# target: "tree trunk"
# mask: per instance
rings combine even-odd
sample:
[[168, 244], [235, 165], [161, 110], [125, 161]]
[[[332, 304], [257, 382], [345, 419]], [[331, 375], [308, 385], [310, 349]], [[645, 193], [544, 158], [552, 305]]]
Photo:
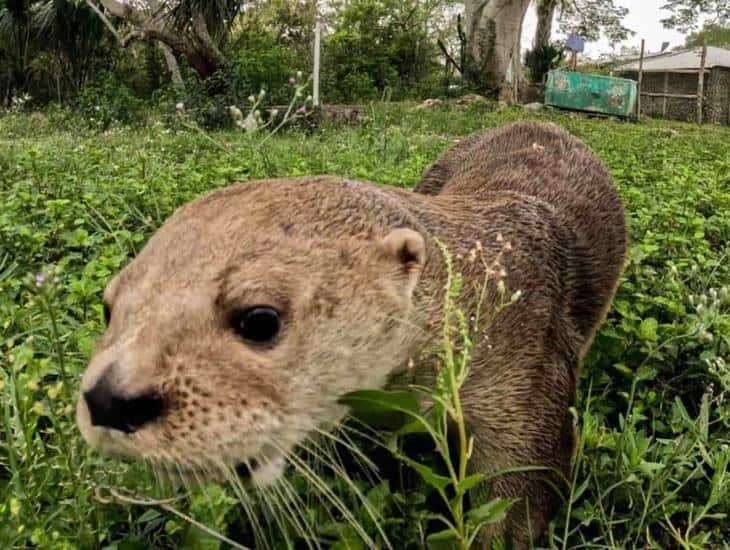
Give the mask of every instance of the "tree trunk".
[[512, 61], [512, 70], [511, 79], [512, 85], [511, 94], [512, 102], [517, 103], [519, 102], [519, 92], [522, 85], [521, 54], [521, 39], [522, 29], [520, 26], [520, 31], [514, 45]]
[[177, 60], [172, 50], [167, 45], [162, 42], [157, 43], [161, 50], [165, 59], [167, 67], [171, 77], [172, 82], [176, 89], [180, 90], [184, 90], [184, 83]]
[[[465, 22], [467, 63], [465, 68], [466, 76], [484, 92], [496, 96], [500, 99], [509, 102], [513, 100], [513, 82], [507, 78], [510, 67], [520, 67], [518, 58], [512, 66], [515, 51], [519, 51], [519, 43], [523, 19], [531, 0], [469, 0], [465, 2], [464, 18]], [[511, 71], [513, 79], [519, 78], [518, 71]]]
[[550, 42], [555, 11], [558, 4], [559, 0], [536, 0], [537, 24], [535, 35], [533, 41], [533, 49], [545, 46], [547, 46]]
[[[162, 16], [154, 16], [136, 8], [131, 4], [121, 2], [117, 0], [99, 0], [100, 4], [112, 15], [123, 19], [137, 30], [121, 40], [123, 46], [128, 45], [132, 40], [142, 38], [151, 38], [157, 40], [167, 46], [174, 52], [184, 56], [190, 65], [198, 74], [201, 79], [205, 79], [210, 76], [223, 65], [225, 58], [213, 41], [202, 17], [197, 17], [192, 26], [182, 33], [168, 28]], [[157, 7], [159, 3], [155, 0], [150, 0], [148, 5]]]

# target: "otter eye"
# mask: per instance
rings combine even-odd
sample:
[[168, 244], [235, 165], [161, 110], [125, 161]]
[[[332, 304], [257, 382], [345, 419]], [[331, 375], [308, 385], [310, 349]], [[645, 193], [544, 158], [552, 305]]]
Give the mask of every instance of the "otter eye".
[[109, 306], [106, 302], [103, 302], [103, 312], [104, 320], [106, 325], [109, 325], [111, 317], [111, 310]]
[[263, 343], [270, 342], [278, 334], [280, 326], [280, 316], [278, 311], [270, 307], [262, 306], [258, 306], [235, 312], [232, 317], [230, 322], [232, 327], [239, 336], [245, 340], [257, 343]]

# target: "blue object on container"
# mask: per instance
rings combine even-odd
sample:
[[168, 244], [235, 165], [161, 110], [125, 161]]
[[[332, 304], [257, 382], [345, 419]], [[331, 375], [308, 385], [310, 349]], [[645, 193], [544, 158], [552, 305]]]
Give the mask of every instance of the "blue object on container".
[[566, 47], [572, 51], [578, 53], [582, 53], [585, 47], [585, 43], [583, 39], [578, 35], [576, 33], [572, 33], [568, 38], [566, 42]]

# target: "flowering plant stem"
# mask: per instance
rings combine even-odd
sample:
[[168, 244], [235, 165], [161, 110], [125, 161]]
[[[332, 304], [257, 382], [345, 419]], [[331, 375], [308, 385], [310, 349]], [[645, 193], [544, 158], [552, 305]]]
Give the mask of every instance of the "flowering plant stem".
[[[455, 272], [451, 256], [439, 242], [445, 260], [446, 272], [442, 344], [435, 388], [411, 385], [408, 391], [396, 390], [365, 390], [350, 393], [342, 400], [356, 411], [373, 413], [394, 412], [404, 414], [411, 420], [395, 434], [396, 441], [390, 447], [398, 459], [417, 472], [426, 484], [437, 493], [448, 511], [448, 516], [428, 514], [425, 519], [435, 520], [443, 524], [444, 529], [427, 537], [430, 544], [445, 544], [453, 548], [466, 549], [473, 546], [484, 526], [502, 521], [515, 500], [495, 498], [466, 509], [465, 500], [470, 491], [489, 482], [487, 476], [481, 473], [469, 473], [469, 462], [473, 454], [474, 438], [468, 432], [460, 391], [468, 376], [472, 345], [471, 332], [467, 318], [457, 304], [462, 284], [461, 274]], [[437, 454], [444, 464], [446, 476], [439, 473], [433, 466], [413, 459], [401, 451], [397, 439], [416, 432], [427, 433], [433, 441]], [[492, 263], [483, 262], [486, 274], [485, 286], [495, 273], [502, 273], [500, 262], [502, 253], [510, 248], [506, 244]], [[494, 314], [519, 299], [519, 293], [514, 293], [510, 299], [505, 299], [504, 283], [501, 278], [497, 287], [498, 302]], [[425, 413], [419, 405], [421, 401], [432, 404]], [[479, 317], [478, 310], [472, 319], [476, 322]]]

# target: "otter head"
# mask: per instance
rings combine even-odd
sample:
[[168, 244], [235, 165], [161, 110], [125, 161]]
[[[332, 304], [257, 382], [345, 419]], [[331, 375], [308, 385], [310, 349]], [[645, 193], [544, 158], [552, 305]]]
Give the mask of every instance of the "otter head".
[[412, 295], [425, 261], [425, 242], [417, 231], [401, 228], [359, 230], [343, 182], [285, 180], [249, 183], [213, 193], [180, 209], [152, 238], [138, 256], [110, 282], [103, 296], [108, 325], [83, 377], [76, 419], [86, 441], [102, 452], [147, 460], [163, 471], [192, 478], [218, 478], [234, 469], [252, 477], [255, 483], [266, 484], [281, 474], [287, 454], [316, 430], [327, 429], [342, 419], [345, 411], [337, 399], [354, 389], [383, 386], [390, 374], [408, 362]]

